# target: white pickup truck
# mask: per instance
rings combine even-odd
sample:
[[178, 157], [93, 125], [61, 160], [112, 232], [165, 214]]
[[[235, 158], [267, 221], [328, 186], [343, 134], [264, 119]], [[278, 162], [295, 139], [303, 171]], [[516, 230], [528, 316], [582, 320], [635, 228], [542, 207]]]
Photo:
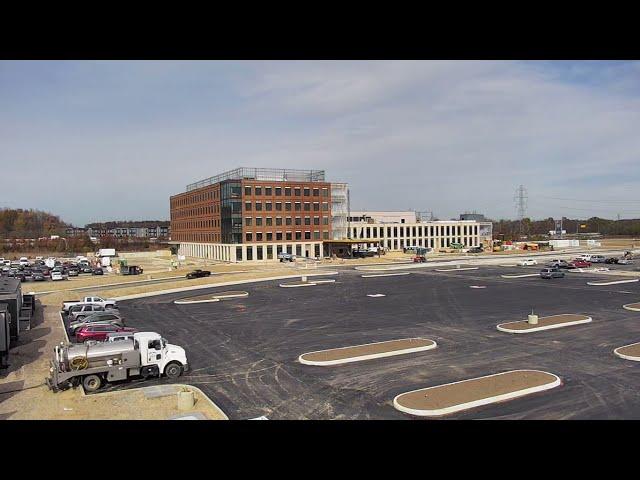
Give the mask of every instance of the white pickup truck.
[[62, 307], [62, 312], [68, 312], [69, 308], [74, 305], [79, 304], [91, 304], [103, 306], [105, 310], [116, 308], [117, 304], [116, 300], [110, 299], [104, 299], [100, 297], [92, 296], [84, 297], [84, 300], [77, 300], [67, 301], [63, 302]]

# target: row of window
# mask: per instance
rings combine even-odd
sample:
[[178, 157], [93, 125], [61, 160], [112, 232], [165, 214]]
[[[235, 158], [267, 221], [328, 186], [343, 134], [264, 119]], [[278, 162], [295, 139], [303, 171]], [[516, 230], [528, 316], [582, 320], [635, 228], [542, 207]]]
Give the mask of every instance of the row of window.
[[432, 225], [430, 226], [404, 226], [355, 227], [352, 228], [352, 234], [353, 238], [377, 238], [410, 237], [461, 236], [478, 235], [478, 225], [445, 225], [436, 226]]
[[[256, 256], [255, 260], [263, 260], [266, 252], [266, 259], [274, 259], [274, 254], [277, 255], [285, 251], [290, 254], [293, 254], [294, 250], [292, 245], [286, 245], [283, 249], [283, 245], [276, 245], [275, 253], [272, 245], [268, 245], [264, 247], [260, 246], [255, 246]], [[243, 261], [243, 251], [244, 247], [236, 247], [236, 261]], [[249, 261], [253, 260], [253, 248], [246, 248], [246, 256], [245, 260]], [[303, 256], [302, 245], [295, 245], [295, 254], [300, 257]], [[320, 249], [320, 245], [316, 244], [314, 247], [314, 256], [319, 257], [321, 253]], [[309, 257], [309, 252], [305, 251], [305, 255]]]
[[219, 189], [213, 189], [202, 192], [185, 195], [175, 198], [171, 198], [171, 207], [176, 208], [182, 206], [193, 205], [191, 204], [208, 201], [220, 198]]
[[219, 202], [214, 204], [199, 207], [176, 209], [171, 211], [171, 219], [175, 219], [180, 218], [198, 216], [205, 215], [216, 214], [220, 212], [220, 206]]
[[195, 232], [183, 233], [181, 232], [172, 234], [172, 240], [176, 241], [195, 242], [207, 242], [211, 243], [216, 242], [221, 242], [221, 234], [217, 233], [205, 233]]
[[318, 240], [322, 239], [327, 240], [329, 239], [329, 232], [327, 231], [319, 232], [321, 231], [297, 231], [295, 232], [254, 232], [256, 233], [250, 232], [245, 233], [245, 241], [248, 242], [274, 241], [289, 240]]
[[[284, 211], [292, 211], [292, 206], [294, 211], [322, 211], [329, 212], [329, 206], [328, 202], [305, 202], [292, 202], [284, 202]], [[274, 207], [274, 202], [267, 201], [263, 203], [259, 201], [254, 203], [246, 201], [245, 204], [245, 211], [263, 211], [263, 205], [264, 207], [264, 211], [273, 211]], [[275, 202], [275, 211], [283, 211], [283, 202]]]
[[260, 186], [244, 186], [245, 195], [249, 196], [253, 195], [258, 196], [271, 196], [275, 193], [275, 196], [282, 196], [284, 190], [284, 196], [294, 196], [298, 197], [303, 196], [308, 197], [313, 196], [318, 198], [321, 194], [324, 198], [329, 196], [329, 191], [327, 187], [320, 188], [302, 187], [282, 187]]
[[194, 220], [174, 222], [172, 224], [174, 231], [176, 230], [194, 228], [220, 228], [220, 219], [210, 219], [208, 220]]
[[[272, 226], [274, 223], [274, 219], [271, 217], [245, 217], [244, 225], [248, 227], [253, 226], [263, 226], [261, 225]], [[304, 218], [304, 225], [329, 225], [329, 217], [327, 216], [322, 217], [314, 215], [313, 220], [309, 215]], [[284, 217], [284, 225], [303, 225], [303, 217]], [[276, 217], [275, 220], [275, 225], [279, 226], [283, 225], [283, 217]]]

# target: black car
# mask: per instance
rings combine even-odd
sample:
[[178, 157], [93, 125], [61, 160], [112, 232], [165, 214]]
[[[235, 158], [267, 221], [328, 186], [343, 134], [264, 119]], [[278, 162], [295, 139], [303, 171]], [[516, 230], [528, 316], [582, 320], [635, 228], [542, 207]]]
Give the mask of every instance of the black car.
[[33, 280], [33, 275], [32, 270], [28, 269], [24, 269], [22, 273], [24, 278], [22, 281], [29, 281]]
[[35, 281], [45, 281], [46, 279], [46, 278], [41, 271], [33, 271], [32, 276], [32, 280]]
[[615, 257], [610, 257], [612, 258], [607, 258], [605, 261], [606, 264], [618, 264], [619, 260], [619, 259]]
[[78, 267], [80, 273], [93, 273], [94, 268], [88, 265], [81, 265]]
[[78, 276], [79, 274], [79, 269], [76, 267], [70, 267], [68, 270], [68, 275], [69, 277], [74, 276]]
[[205, 271], [198, 269], [188, 273], [186, 276], [187, 279], [191, 279], [198, 278], [207, 277], [211, 275], [211, 271]]
[[104, 273], [102, 268], [94, 268], [92, 272], [93, 275], [103, 275]]
[[25, 276], [24, 272], [20, 271], [16, 271], [12, 276], [15, 278], [19, 279], [22, 282], [26, 281], [25, 280]]
[[483, 252], [483, 248], [481, 247], [473, 247], [468, 250], [468, 253], [481, 253]]
[[355, 258], [359, 258], [372, 257], [376, 255], [373, 251], [365, 250], [356, 250], [352, 251], [352, 256]]

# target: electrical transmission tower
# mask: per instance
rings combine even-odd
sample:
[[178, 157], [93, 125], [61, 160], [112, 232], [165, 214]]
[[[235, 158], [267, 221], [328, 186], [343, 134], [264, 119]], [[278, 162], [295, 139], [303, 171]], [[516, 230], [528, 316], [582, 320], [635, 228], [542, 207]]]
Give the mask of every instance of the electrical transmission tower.
[[523, 234], [523, 220], [525, 216], [528, 196], [527, 195], [527, 191], [523, 185], [520, 185], [516, 190], [514, 198], [515, 204], [517, 211], [517, 215], [519, 223], [519, 235], [522, 236]]

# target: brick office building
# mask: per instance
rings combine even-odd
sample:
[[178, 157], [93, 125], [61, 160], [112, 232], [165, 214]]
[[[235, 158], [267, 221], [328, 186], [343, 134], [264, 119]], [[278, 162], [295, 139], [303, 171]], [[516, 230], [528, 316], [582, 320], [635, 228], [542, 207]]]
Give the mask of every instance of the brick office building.
[[325, 181], [324, 171], [304, 170], [248, 168], [238, 168], [187, 186], [186, 192], [170, 197], [171, 227], [171, 244], [175, 244], [179, 255], [228, 261], [274, 260], [281, 251], [307, 257], [323, 256], [323, 242], [332, 239], [332, 224], [336, 222], [332, 217], [332, 184]]

